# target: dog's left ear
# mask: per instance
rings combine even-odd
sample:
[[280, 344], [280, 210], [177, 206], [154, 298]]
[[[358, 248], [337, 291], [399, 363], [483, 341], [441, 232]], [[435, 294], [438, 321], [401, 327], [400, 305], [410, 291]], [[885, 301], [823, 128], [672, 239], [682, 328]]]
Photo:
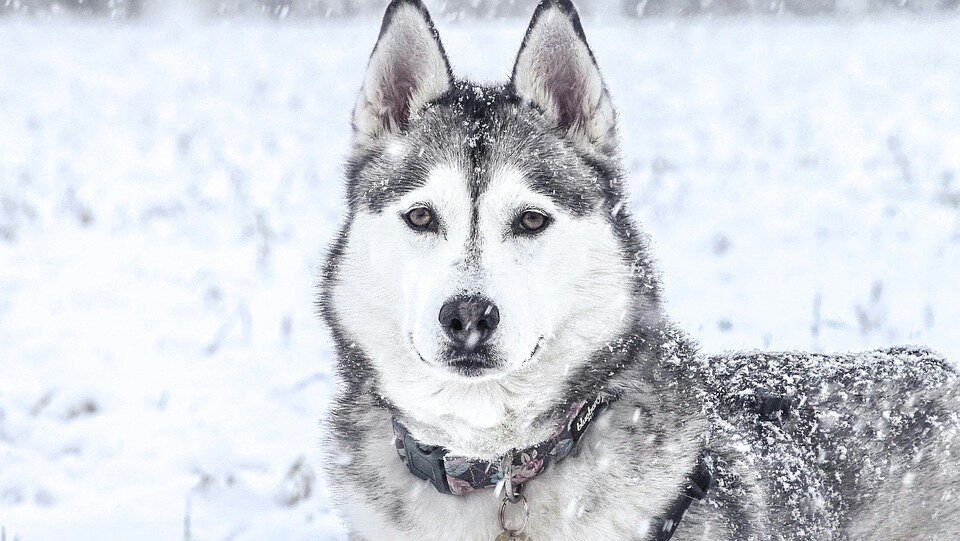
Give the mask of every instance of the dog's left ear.
[[543, 110], [548, 119], [586, 149], [608, 154], [616, 153], [616, 114], [594, 57], [587, 43], [577, 11], [570, 0], [542, 0], [535, 11], [514, 65], [511, 81], [513, 88], [520, 97]]

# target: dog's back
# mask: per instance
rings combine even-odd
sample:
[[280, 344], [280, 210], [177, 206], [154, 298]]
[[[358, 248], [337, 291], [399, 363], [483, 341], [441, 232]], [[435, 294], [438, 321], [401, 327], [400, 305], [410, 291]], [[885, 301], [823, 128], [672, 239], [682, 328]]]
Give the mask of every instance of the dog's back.
[[957, 374], [943, 359], [926, 349], [896, 348], [856, 354], [836, 355], [754, 352], [706, 358], [689, 375], [700, 382], [702, 397], [713, 417], [718, 495], [715, 500], [749, 502], [743, 510], [742, 537], [767, 535], [756, 527], [766, 523], [766, 532], [792, 532], [795, 539], [960, 539], [960, 471], [955, 466], [960, 458], [960, 391]]

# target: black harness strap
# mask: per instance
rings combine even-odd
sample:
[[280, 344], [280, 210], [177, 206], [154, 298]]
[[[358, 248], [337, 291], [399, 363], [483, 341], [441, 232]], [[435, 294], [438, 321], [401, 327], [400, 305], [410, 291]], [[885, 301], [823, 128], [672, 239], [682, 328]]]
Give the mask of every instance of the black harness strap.
[[[714, 476], [709, 463], [710, 459], [708, 454], [705, 450], [700, 457], [686, 489], [673, 503], [663, 518], [657, 520], [655, 534], [651, 541], [669, 541], [677, 529], [685, 513], [693, 502], [701, 500], [706, 496], [713, 483]], [[754, 396], [750, 406], [755, 409], [761, 422], [780, 424], [786, 421], [792, 413], [794, 400], [792, 397], [771, 392], [761, 391]]]
[[760, 417], [761, 421], [777, 423], [778, 424], [782, 423], [789, 418], [793, 408], [793, 398], [789, 396], [764, 391], [757, 394], [755, 406]]
[[684, 491], [673, 503], [663, 518], [658, 520], [655, 524], [656, 528], [652, 541], [667, 541], [671, 539], [679, 525], [685, 513], [693, 502], [701, 500], [706, 496], [713, 483], [713, 474], [708, 463], [708, 454], [702, 453]]

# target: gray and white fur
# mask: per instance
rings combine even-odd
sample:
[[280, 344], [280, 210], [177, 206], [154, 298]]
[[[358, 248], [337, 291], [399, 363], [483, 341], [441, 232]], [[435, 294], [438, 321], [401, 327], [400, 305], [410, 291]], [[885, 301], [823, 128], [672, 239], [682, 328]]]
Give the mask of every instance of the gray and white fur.
[[[325, 464], [337, 504], [354, 539], [493, 539], [499, 532], [498, 501], [489, 489], [462, 496], [442, 494], [410, 473], [393, 448], [391, 420], [396, 416], [419, 442], [487, 460], [545, 441], [572, 404], [602, 394], [612, 405], [589, 427], [575, 454], [524, 484], [531, 515], [526, 532], [534, 539], [653, 539], [667, 510], [684, 489], [700, 455], [706, 456], [715, 480], [707, 498], [690, 506], [673, 540], [829, 539], [960, 539], [960, 393], [956, 372], [932, 351], [905, 347], [847, 355], [755, 352], [707, 357], [663, 315], [659, 279], [643, 235], [626, 210], [614, 107], [573, 5], [567, 0], [543, 0], [535, 11], [508, 83], [495, 87], [454, 78], [433, 22], [419, 0], [394, 0], [387, 10], [353, 116], [353, 152], [347, 167], [347, 216], [324, 267], [319, 305], [336, 344], [341, 385], [325, 424]], [[794, 406], [783, 419], [758, 416], [756, 403], [768, 394], [790, 398]]]

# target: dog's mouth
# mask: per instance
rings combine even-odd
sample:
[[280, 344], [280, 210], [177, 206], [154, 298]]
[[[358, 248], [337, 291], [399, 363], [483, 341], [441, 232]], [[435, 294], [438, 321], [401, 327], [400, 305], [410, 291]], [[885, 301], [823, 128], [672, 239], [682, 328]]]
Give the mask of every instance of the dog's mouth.
[[[473, 378], [485, 375], [505, 365], [504, 360], [497, 355], [489, 348], [484, 346], [469, 354], [458, 354], [449, 349], [442, 357], [441, 363], [445, 368], [449, 369], [463, 377]], [[408, 337], [410, 347], [417, 357], [425, 364], [433, 366], [437, 364], [426, 360], [414, 343], [412, 334]], [[538, 352], [545, 337], [541, 335], [531, 352], [525, 360], [523, 364], [533, 359]]]
[[454, 356], [449, 356], [444, 363], [460, 375], [467, 377], [476, 377], [482, 375], [486, 372], [499, 367], [502, 363], [488, 351], [480, 351], [468, 355]]

